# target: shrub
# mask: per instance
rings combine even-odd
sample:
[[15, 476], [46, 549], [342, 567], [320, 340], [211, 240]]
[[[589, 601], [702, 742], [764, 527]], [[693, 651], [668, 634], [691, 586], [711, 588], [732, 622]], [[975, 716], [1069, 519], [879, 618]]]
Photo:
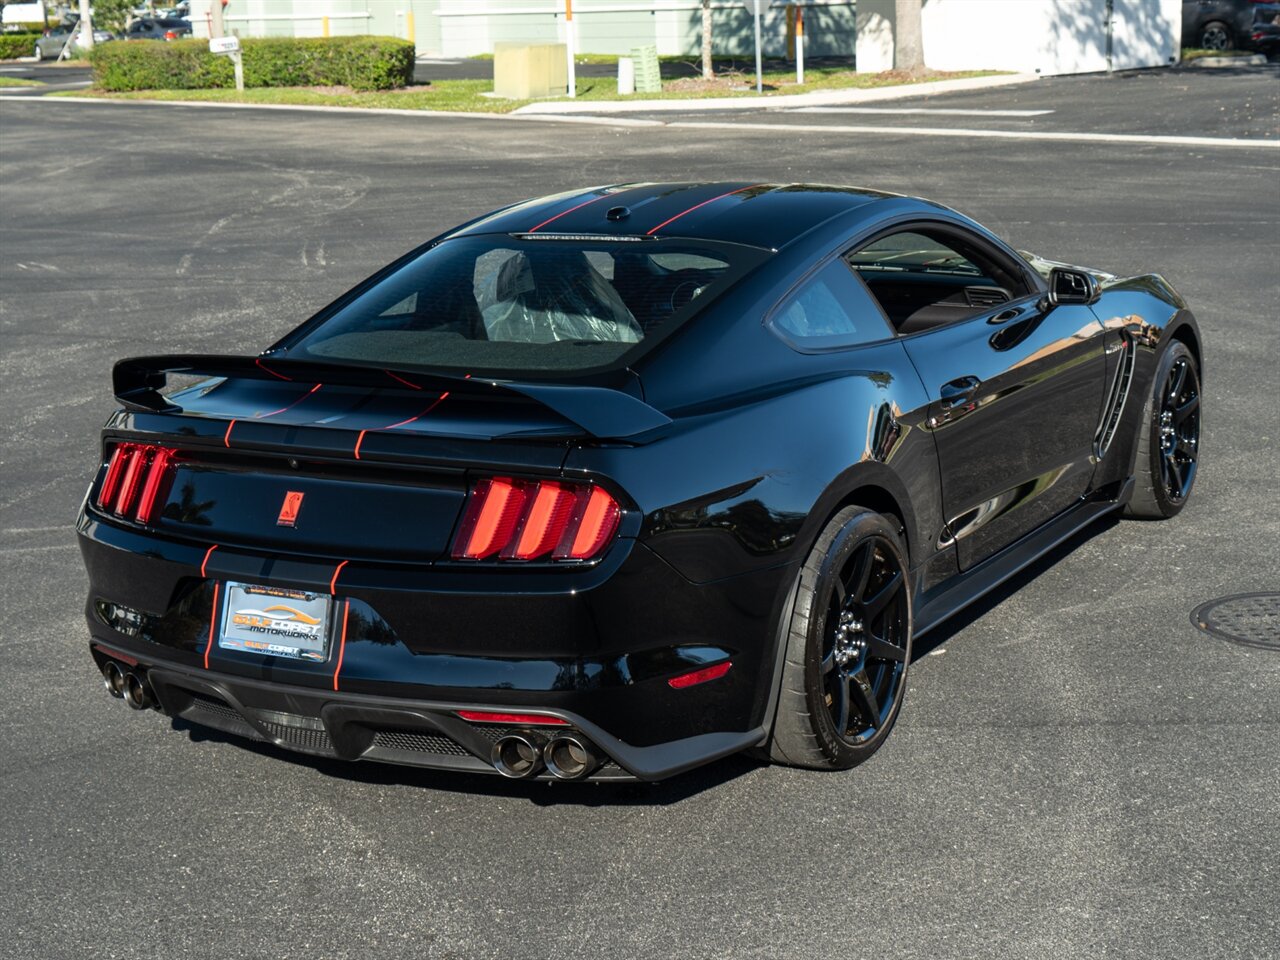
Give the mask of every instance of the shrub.
[[34, 53], [35, 42], [42, 34], [38, 32], [23, 32], [21, 33], [0, 33], [0, 60], [6, 60], [30, 56]]
[[[408, 85], [413, 78], [414, 44], [391, 37], [356, 36], [329, 38], [262, 38], [241, 40], [245, 87], [345, 85], [357, 90], [383, 90]], [[229, 57], [209, 54], [207, 40], [191, 39], [168, 42], [144, 41], [119, 41], [95, 46], [92, 56], [95, 87], [110, 91], [225, 88], [234, 86], [234, 69]]]

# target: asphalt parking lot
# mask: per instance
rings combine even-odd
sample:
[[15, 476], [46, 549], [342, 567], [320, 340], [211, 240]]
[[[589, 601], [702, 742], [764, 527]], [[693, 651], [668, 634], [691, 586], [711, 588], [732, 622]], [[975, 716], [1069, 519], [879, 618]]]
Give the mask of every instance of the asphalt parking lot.
[[[1280, 393], [1276, 389], [1276, 305], [1280, 300], [1280, 151], [1271, 148], [1004, 140], [832, 129], [738, 128], [643, 127], [111, 104], [0, 101], [0, 400], [6, 417], [0, 457], [0, 849], [0, 951], [12, 958], [507, 958], [560, 957], [1247, 958], [1273, 956], [1280, 941], [1280, 650], [1248, 649], [1204, 636], [1188, 620], [1195, 604], [1223, 595], [1280, 589]], [[928, 196], [972, 215], [1023, 248], [1124, 274], [1161, 271], [1191, 303], [1206, 335], [1204, 456], [1194, 499], [1179, 519], [1163, 523], [1112, 522], [1093, 528], [922, 644], [896, 733], [872, 761], [851, 773], [817, 774], [732, 759], [656, 786], [529, 785], [376, 766], [317, 762], [132, 713], [105, 695], [87, 653], [83, 577], [71, 524], [97, 457], [97, 430], [113, 408], [108, 371], [116, 358], [146, 352], [254, 352], [380, 265], [442, 228], [517, 198], [614, 180], [720, 178], [851, 183]], [[1191, 94], [1236, 110], [1242, 88], [1220, 76], [1220, 86], [1154, 95], [1133, 107], [1133, 120], [1190, 136], [1224, 136], [1213, 109], [1180, 110]], [[1280, 85], [1254, 90], [1256, 137], [1276, 137]], [[1085, 94], [1117, 111], [1099, 77]], [[936, 116], [892, 121], [935, 126]]]

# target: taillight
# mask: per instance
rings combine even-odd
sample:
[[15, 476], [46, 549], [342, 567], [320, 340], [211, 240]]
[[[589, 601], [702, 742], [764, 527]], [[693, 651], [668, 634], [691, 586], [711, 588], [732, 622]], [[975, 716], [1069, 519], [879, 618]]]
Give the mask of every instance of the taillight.
[[585, 560], [594, 557], [610, 542], [618, 527], [621, 511], [615, 499], [603, 488], [587, 483], [493, 478], [478, 481], [470, 492], [466, 509], [451, 554], [454, 559], [477, 560], [490, 559], [526, 561], [544, 558], [555, 560]]
[[145, 524], [151, 521], [157, 502], [161, 501], [164, 488], [170, 477], [175, 451], [150, 444], [120, 443], [113, 448], [106, 475], [99, 490], [96, 503], [101, 510]]
[[177, 40], [178, 36], [176, 32], [169, 30], [164, 35], [164, 39], [167, 41]]

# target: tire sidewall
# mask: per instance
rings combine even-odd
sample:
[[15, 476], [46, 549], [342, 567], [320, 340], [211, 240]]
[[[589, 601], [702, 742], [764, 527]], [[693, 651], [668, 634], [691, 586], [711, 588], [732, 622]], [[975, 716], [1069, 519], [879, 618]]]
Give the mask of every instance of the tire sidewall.
[[[1194, 480], [1186, 496], [1177, 501], [1171, 498], [1161, 479], [1161, 462], [1163, 458], [1160, 433], [1160, 411], [1161, 399], [1171, 370], [1178, 359], [1185, 357], [1196, 377], [1196, 383], [1199, 390], [1199, 369], [1194, 356], [1184, 343], [1174, 340], [1162, 354], [1157, 367], [1148, 403], [1148, 409], [1144, 429], [1148, 431], [1147, 442], [1149, 457], [1147, 468], [1152, 479], [1152, 491], [1161, 512], [1165, 517], [1172, 517], [1182, 511], [1194, 492]], [[1203, 426], [1203, 397], [1201, 397], [1200, 422]], [[1197, 466], [1200, 448], [1198, 435], [1197, 440]]]
[[[908, 563], [899, 533], [885, 517], [870, 511], [859, 511], [840, 525], [826, 548], [814, 590], [803, 598], [808, 625], [805, 659], [804, 683], [813, 730], [821, 749], [836, 768], [847, 768], [861, 762], [875, 752], [893, 727], [905, 696], [907, 675], [912, 647], [913, 617], [912, 594]], [[881, 728], [868, 740], [859, 744], [850, 744], [838, 734], [826, 706], [821, 671], [822, 652], [827, 623], [827, 600], [832, 588], [832, 580], [861, 543], [873, 535], [882, 538], [895, 553], [906, 582], [907, 614], [907, 642], [906, 655], [894, 704]]]

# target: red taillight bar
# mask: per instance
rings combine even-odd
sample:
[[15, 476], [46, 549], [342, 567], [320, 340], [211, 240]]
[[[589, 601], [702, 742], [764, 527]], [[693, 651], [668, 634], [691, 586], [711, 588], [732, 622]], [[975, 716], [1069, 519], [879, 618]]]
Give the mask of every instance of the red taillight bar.
[[171, 474], [170, 468], [176, 456], [175, 451], [155, 445], [125, 442], [116, 445], [112, 452], [107, 471], [97, 497], [97, 506], [104, 511], [145, 524], [149, 523], [163, 489]]
[[595, 556], [614, 538], [622, 513], [615, 499], [605, 489], [588, 483], [526, 480], [499, 477], [477, 481], [471, 492], [451, 553], [453, 559], [474, 560], [496, 559], [526, 561], [547, 558], [554, 560], [587, 560]]
[[473, 723], [492, 723], [518, 725], [542, 725], [553, 726], [568, 725], [568, 721], [556, 716], [538, 714], [459, 710], [457, 714], [460, 718]]

